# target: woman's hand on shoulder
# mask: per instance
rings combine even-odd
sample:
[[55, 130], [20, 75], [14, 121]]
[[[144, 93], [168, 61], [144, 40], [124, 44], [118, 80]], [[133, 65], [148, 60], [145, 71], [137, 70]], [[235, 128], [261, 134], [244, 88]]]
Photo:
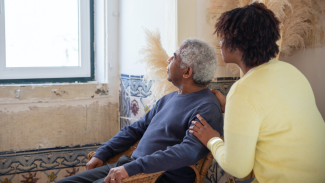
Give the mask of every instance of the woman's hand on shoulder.
[[226, 99], [224, 95], [218, 90], [214, 90], [210, 89], [212, 93], [216, 96], [220, 104], [222, 112], [223, 114], [225, 111]]
[[192, 123], [193, 125], [189, 127], [189, 132], [195, 136], [196, 136], [206, 147], [209, 140], [214, 137], [220, 137], [220, 133], [215, 130], [207, 123], [205, 119], [198, 114], [197, 117], [200, 121], [201, 122], [196, 121], [192, 121]]

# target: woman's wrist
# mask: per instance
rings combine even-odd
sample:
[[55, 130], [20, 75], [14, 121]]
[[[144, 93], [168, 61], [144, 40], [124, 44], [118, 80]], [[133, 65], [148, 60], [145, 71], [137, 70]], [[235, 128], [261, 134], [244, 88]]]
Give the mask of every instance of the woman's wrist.
[[215, 143], [219, 143], [224, 141], [219, 137], [214, 137], [210, 139], [207, 143], [207, 148], [211, 151], [212, 144], [213, 146]]

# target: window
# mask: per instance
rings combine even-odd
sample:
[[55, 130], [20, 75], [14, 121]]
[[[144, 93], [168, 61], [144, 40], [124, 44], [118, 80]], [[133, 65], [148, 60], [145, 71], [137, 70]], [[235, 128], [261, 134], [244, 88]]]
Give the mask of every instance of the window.
[[52, 82], [62, 82], [89, 81], [94, 79], [93, 36], [93, 0], [27, 0], [0, 0], [0, 83]]

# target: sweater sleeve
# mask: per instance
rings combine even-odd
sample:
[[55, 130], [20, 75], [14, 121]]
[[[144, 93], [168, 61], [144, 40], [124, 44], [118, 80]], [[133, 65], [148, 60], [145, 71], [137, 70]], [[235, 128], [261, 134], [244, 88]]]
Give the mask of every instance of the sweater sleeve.
[[241, 178], [245, 177], [250, 173], [254, 166], [255, 154], [256, 145], [259, 133], [261, 119], [259, 114], [248, 99], [243, 96], [232, 94], [227, 101], [224, 126], [224, 135], [225, 143], [219, 138], [216, 137], [209, 140], [207, 147], [208, 147], [219, 164], [225, 171], [236, 177]]
[[[165, 150], [160, 150], [150, 155], [138, 158], [134, 161], [123, 165], [130, 176], [140, 173], [152, 173], [161, 171], [166, 170], [166, 171], [173, 170], [194, 164], [208, 154], [209, 151], [196, 137], [189, 133], [189, 130], [187, 130], [182, 142], [173, 146], [169, 147]], [[191, 120], [199, 121], [195, 116], [199, 114], [204, 117], [209, 124], [215, 128], [219, 125], [216, 123], [223, 123], [222, 115], [220, 111], [216, 105], [204, 105], [194, 112], [192, 119], [189, 121], [187, 129], [191, 124]]]
[[[155, 105], [155, 107], [148, 112], [143, 118], [136, 122], [130, 125], [124, 127], [121, 131], [108, 141], [104, 143], [103, 144], [102, 146], [98, 148], [94, 157], [96, 157], [100, 159], [104, 162], [105, 162], [110, 158], [121, 152], [125, 151], [126, 150], [136, 142], [140, 140], [150, 123], [157, 110], [157, 105]], [[158, 100], [157, 104], [160, 102]]]

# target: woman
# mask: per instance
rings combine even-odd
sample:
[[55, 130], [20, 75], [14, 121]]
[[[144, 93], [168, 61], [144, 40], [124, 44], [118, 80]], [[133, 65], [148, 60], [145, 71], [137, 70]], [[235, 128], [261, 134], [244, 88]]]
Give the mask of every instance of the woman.
[[276, 41], [280, 39], [279, 28], [280, 22], [270, 10], [262, 3], [254, 3], [245, 7], [236, 9], [223, 13], [216, 23], [216, 33], [221, 39], [222, 58], [227, 63], [236, 63], [246, 75], [234, 84], [228, 94], [226, 101], [219, 92], [214, 91], [220, 102], [225, 107], [224, 126], [224, 142], [220, 137], [219, 133], [211, 128], [201, 116], [197, 115], [201, 123], [193, 121], [194, 125], [190, 127], [190, 132], [208, 147], [219, 164], [225, 171], [236, 177], [242, 178], [246, 176], [253, 170], [255, 174], [254, 183], [261, 182], [292, 183], [303, 182], [325, 182], [325, 126], [323, 118], [317, 108], [311, 86], [303, 74], [290, 64], [270, 59], [275, 58], [279, 51]]

